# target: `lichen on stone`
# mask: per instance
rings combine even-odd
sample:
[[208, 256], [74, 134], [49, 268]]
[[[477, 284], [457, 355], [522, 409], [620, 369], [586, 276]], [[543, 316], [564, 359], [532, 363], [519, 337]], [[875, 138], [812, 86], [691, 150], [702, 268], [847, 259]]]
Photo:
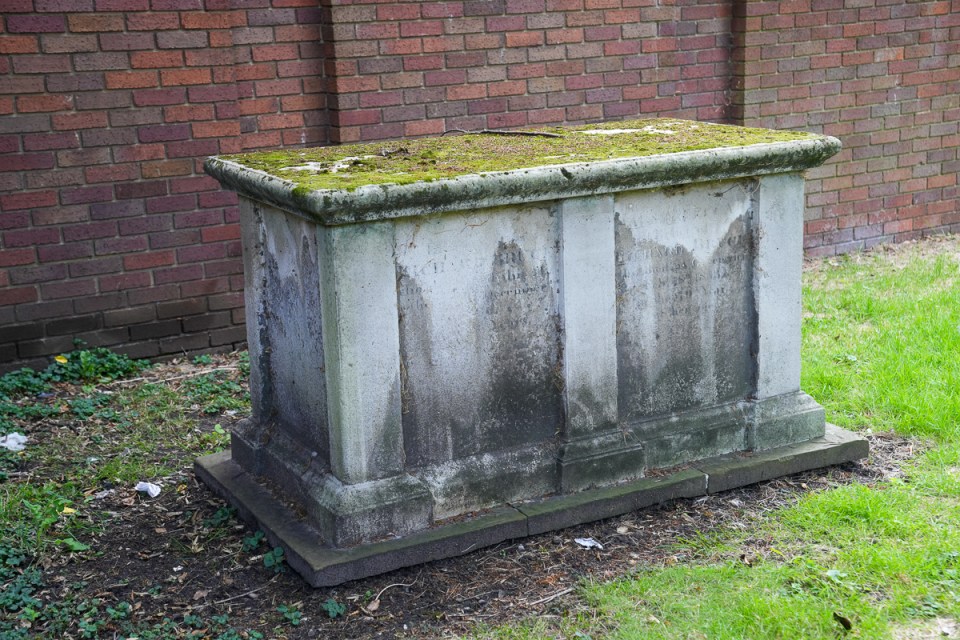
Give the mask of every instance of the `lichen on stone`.
[[548, 165], [557, 165], [647, 156], [818, 138], [816, 134], [753, 128], [671, 119], [647, 119], [562, 127], [539, 127], [525, 130], [554, 134], [558, 137], [472, 133], [436, 137], [233, 155], [222, 158], [247, 168], [264, 172], [294, 184], [296, 194], [302, 195], [319, 190], [352, 190], [365, 185], [406, 184], [447, 179], [465, 175], [518, 170]]

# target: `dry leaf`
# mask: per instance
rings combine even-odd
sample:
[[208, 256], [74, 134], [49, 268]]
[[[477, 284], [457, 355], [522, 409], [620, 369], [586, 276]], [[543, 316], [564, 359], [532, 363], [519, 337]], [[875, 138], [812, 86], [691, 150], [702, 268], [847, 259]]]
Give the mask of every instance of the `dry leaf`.
[[209, 590], [197, 590], [193, 596], [193, 600], [198, 600], [205, 599], [209, 593]]
[[621, 526], [616, 529], [617, 534], [624, 534], [628, 533], [629, 529], [625, 526]]
[[834, 620], [838, 622], [842, 626], [845, 631], [850, 631], [853, 627], [852, 623], [850, 619], [834, 611], [833, 616]]

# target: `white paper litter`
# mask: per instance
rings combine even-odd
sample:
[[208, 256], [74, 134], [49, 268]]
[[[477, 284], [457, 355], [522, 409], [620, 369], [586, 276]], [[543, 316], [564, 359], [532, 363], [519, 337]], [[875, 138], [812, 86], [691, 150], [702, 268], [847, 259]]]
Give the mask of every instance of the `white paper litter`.
[[328, 162], [323, 162], [309, 161], [301, 165], [281, 168], [281, 170], [288, 171], [307, 171], [337, 173], [343, 170], [349, 169], [355, 162], [378, 157], [373, 155], [366, 155], [362, 156], [353, 156], [341, 158], [332, 164]]
[[157, 485], [152, 483], [140, 481], [135, 487], [135, 490], [139, 492], [145, 492], [149, 497], [154, 498], [158, 496], [161, 492], [161, 488]]
[[575, 538], [575, 543], [584, 548], [596, 548], [602, 550], [604, 546], [592, 538]]
[[28, 439], [25, 435], [15, 432], [14, 432], [0, 438], [0, 447], [4, 448], [10, 451], [17, 452], [25, 449], [25, 444]]

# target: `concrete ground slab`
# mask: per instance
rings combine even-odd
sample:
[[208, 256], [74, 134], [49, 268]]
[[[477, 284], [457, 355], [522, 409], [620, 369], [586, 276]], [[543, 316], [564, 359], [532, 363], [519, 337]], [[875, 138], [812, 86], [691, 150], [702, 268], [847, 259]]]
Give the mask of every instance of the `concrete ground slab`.
[[715, 493], [777, 477], [864, 458], [868, 452], [867, 441], [858, 435], [828, 424], [826, 434], [820, 438], [759, 453], [734, 455], [701, 461], [671, 474], [574, 494], [505, 506], [409, 535], [348, 548], [332, 548], [324, 544], [319, 533], [231, 460], [229, 450], [199, 458], [194, 465], [197, 475], [219, 495], [236, 507], [240, 518], [264, 531], [271, 543], [283, 547], [288, 564], [315, 587], [328, 586], [438, 559], [461, 555], [508, 540], [614, 516], [675, 499]]

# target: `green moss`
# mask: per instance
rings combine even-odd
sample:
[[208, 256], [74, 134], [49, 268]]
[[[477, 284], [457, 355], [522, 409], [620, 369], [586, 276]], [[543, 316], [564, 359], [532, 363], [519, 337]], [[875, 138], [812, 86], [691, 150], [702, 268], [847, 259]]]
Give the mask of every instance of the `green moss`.
[[[740, 127], [670, 119], [649, 119], [633, 121], [534, 129], [530, 130], [556, 134], [560, 137], [471, 134], [304, 149], [265, 152], [228, 156], [223, 159], [288, 180], [297, 185], [295, 194], [305, 194], [316, 190], [335, 189], [351, 190], [369, 184], [404, 184], [447, 179], [463, 175], [523, 169], [541, 166], [656, 155], [698, 150], [817, 138], [816, 134]], [[598, 130], [619, 130], [614, 134], [589, 133]]]

